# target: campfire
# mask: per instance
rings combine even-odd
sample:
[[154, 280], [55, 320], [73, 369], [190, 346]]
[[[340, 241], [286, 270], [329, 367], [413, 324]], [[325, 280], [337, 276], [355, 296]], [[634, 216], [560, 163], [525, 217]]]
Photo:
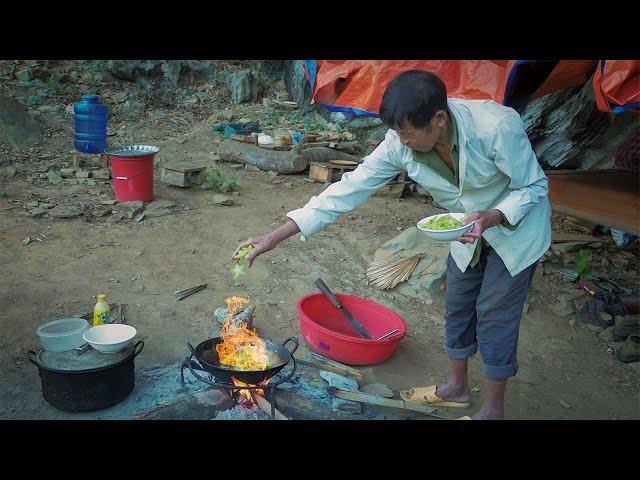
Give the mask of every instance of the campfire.
[[[250, 302], [248, 298], [233, 296], [226, 299], [227, 309], [227, 315], [220, 333], [221, 342], [216, 347], [220, 364], [240, 370], [261, 371], [267, 370], [269, 363], [266, 344], [259, 336], [255, 328], [251, 329], [243, 321], [239, 324], [234, 323], [233, 318], [235, 313]], [[250, 404], [254, 403], [250, 390], [241, 389], [240, 393]], [[252, 387], [256, 386], [241, 381], [232, 376], [233, 383], [238, 387]], [[258, 389], [255, 394], [264, 395], [263, 390]], [[259, 384], [266, 385], [268, 380]]]

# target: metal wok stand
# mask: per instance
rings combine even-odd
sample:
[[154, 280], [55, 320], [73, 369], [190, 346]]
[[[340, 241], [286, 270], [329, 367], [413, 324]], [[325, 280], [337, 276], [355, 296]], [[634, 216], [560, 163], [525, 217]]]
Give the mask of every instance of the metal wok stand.
[[[239, 387], [231, 383], [226, 382], [222, 383], [206, 379], [195, 372], [195, 370], [206, 372], [210, 378], [215, 378], [212, 374], [201, 367], [197, 361], [193, 360], [193, 352], [181, 363], [181, 370], [180, 379], [182, 387], [184, 387], [184, 369], [188, 368], [192, 375], [200, 381], [216, 388], [228, 389], [233, 391], [246, 390], [264, 390], [266, 399], [271, 404], [271, 419], [275, 421], [276, 397], [277, 386], [291, 379], [297, 369], [297, 365], [295, 359], [292, 354], [291, 359], [293, 363], [291, 372], [285, 377], [276, 382], [260, 386], [255, 386]], [[278, 372], [272, 379], [281, 374]]]

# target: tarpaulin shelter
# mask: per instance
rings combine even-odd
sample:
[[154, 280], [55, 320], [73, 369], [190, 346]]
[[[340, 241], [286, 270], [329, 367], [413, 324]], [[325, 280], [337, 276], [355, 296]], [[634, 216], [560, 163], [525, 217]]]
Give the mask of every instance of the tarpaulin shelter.
[[450, 97], [469, 99], [490, 99], [518, 109], [522, 108], [531, 100], [559, 90], [585, 84], [595, 70], [593, 85], [598, 107], [602, 111], [618, 113], [639, 108], [640, 92], [640, 60], [569, 60], [549, 61], [527, 60], [305, 60], [304, 65], [312, 93], [312, 103], [317, 103], [332, 111], [342, 112], [349, 116], [376, 116], [386, 87], [390, 81], [403, 71], [414, 69], [426, 70], [437, 74], [445, 83]]

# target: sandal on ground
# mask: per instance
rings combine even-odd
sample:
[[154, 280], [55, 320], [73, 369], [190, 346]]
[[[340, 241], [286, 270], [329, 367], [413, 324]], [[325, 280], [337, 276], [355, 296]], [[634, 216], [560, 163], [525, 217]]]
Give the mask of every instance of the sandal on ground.
[[470, 408], [471, 402], [459, 402], [449, 401], [441, 398], [436, 395], [437, 385], [432, 385], [427, 387], [417, 387], [406, 390], [400, 391], [400, 395], [403, 400], [407, 402], [421, 405], [442, 407], [465, 408]]

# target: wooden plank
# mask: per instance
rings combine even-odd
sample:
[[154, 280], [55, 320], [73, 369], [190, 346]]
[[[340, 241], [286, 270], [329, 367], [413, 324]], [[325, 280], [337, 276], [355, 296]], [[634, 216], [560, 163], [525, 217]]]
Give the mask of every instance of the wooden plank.
[[552, 232], [552, 240], [554, 243], [571, 242], [578, 242], [582, 241], [587, 242], [602, 242], [607, 240], [607, 238], [594, 236], [590, 235], [580, 234], [564, 233]]
[[438, 410], [436, 408], [415, 404], [401, 400], [391, 399], [355, 392], [347, 392], [341, 391], [330, 386], [327, 390], [332, 395], [342, 399], [354, 401], [371, 405], [375, 405], [400, 409], [414, 411], [427, 415], [439, 418], [446, 418], [435, 414]]
[[313, 352], [309, 352], [305, 358], [301, 359], [296, 359], [297, 362], [306, 365], [315, 367], [321, 370], [326, 370], [355, 379], [360, 385], [365, 383], [365, 374], [361, 371], [319, 355]]
[[[271, 403], [269, 402], [263, 397], [253, 391], [252, 390], [251, 395], [254, 401], [262, 411], [271, 416]], [[277, 408], [274, 410], [275, 420], [290, 420], [284, 415], [277, 409]]]
[[597, 224], [611, 227], [635, 234], [640, 234], [640, 180], [638, 175], [628, 172], [606, 172], [588, 173], [584, 172], [576, 173], [556, 174], [549, 176], [549, 198], [554, 211], [592, 222]]

